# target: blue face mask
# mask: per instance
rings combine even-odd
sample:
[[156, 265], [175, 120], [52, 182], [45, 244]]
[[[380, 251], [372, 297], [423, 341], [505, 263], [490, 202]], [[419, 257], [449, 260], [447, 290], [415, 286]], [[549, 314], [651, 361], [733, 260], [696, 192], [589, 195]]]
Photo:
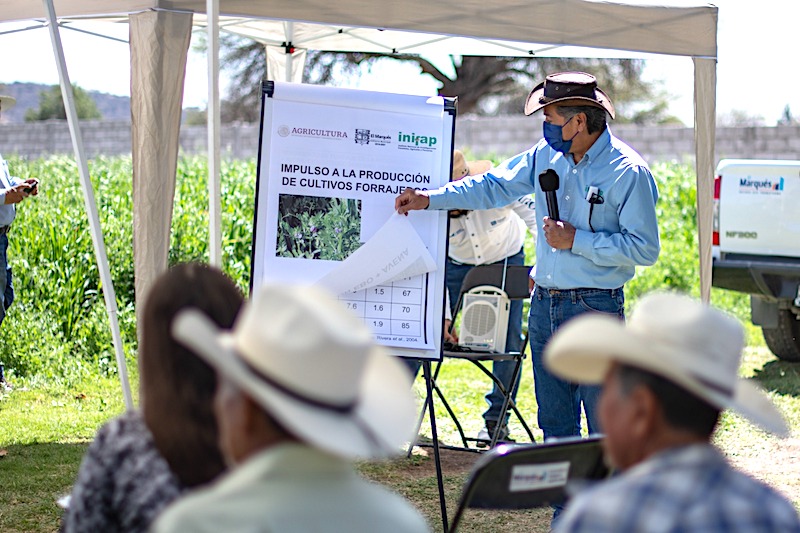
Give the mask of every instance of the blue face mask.
[[570, 153], [572, 142], [578, 132], [573, 137], [568, 140], [563, 140], [563, 128], [573, 117], [571, 117], [564, 125], [560, 126], [545, 121], [543, 124], [543, 134], [546, 141], [552, 148], [566, 155]]

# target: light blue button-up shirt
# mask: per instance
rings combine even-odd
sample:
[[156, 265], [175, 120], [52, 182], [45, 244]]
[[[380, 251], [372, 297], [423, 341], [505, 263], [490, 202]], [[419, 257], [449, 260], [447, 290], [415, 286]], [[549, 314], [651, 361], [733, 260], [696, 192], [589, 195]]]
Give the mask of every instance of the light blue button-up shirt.
[[[485, 209], [503, 206], [524, 195], [534, 192], [536, 205], [540, 206], [537, 229], [535, 282], [541, 287], [559, 289], [586, 288], [614, 289], [622, 286], [633, 277], [636, 265], [652, 265], [658, 259], [660, 244], [655, 208], [658, 192], [654, 179], [645, 161], [634, 150], [612, 135], [607, 127], [578, 164], [553, 149], [543, 140], [529, 150], [513, 157], [483, 175], [468, 177], [430, 192], [430, 209]], [[556, 192], [560, 218], [576, 227], [572, 249], [556, 249], [549, 246], [544, 236], [542, 219], [547, 213], [545, 196], [538, 185], [538, 175], [548, 169], [553, 169], [560, 177], [560, 186]], [[590, 186], [597, 187], [604, 202], [591, 208], [591, 228], [589, 219], [591, 205], [586, 198]]]
[[9, 172], [7, 163], [0, 154], [0, 227], [10, 225], [13, 221], [15, 217], [15, 204], [5, 204], [5, 193], [3, 191], [19, 183], [19, 180], [11, 176]]
[[17, 216], [17, 210], [14, 204], [6, 204], [6, 195], [5, 190], [19, 184], [20, 180], [12, 176], [8, 171], [8, 164], [1, 154], [0, 156], [0, 227], [5, 226], [9, 226], [14, 221], [14, 217]]

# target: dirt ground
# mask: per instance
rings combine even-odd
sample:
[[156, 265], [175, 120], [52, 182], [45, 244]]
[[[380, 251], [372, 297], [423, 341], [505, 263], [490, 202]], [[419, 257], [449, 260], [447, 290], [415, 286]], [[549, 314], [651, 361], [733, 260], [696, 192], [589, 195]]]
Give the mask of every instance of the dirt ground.
[[[800, 502], [800, 439], [791, 438], [787, 439], [767, 439], [761, 448], [740, 450], [727, 454], [732, 464], [756, 478], [763, 481], [781, 492], [791, 501]], [[440, 449], [440, 457], [443, 475], [450, 476], [468, 473], [482, 454], [477, 453]], [[416, 462], [412, 461], [403, 461], [398, 464], [397, 470], [413, 478], [422, 478], [436, 475], [433, 448], [414, 448], [414, 454], [428, 459]]]
[[[467, 474], [482, 454], [478, 453], [455, 450], [444, 449], [440, 448], [440, 459], [443, 475]], [[429, 458], [416, 466], [409, 465], [405, 470], [409, 475], [422, 477], [430, 475], [435, 475], [435, 469], [434, 452], [432, 448], [426, 447], [415, 447], [414, 454], [420, 456]]]
[[[434, 532], [441, 531], [441, 511], [433, 449], [429, 447], [415, 447], [412, 459], [403, 458], [393, 461], [388, 470], [373, 473], [375, 481], [388, 482], [396, 490], [412, 501], [422, 512]], [[523, 531], [530, 533], [548, 533], [552, 510], [547, 508], [522, 511], [492, 511], [472, 509], [466, 511], [459, 527], [459, 532], [478, 532], [509, 533]], [[440, 457], [447, 509], [448, 521], [452, 523], [464, 483], [475, 463], [483, 456], [479, 453], [444, 449], [440, 449]], [[388, 473], [390, 479], [385, 478]]]
[[[730, 462], [736, 467], [771, 486], [783, 494], [797, 506], [800, 502], [800, 438], [782, 439], [766, 436], [762, 439], [753, 435], [753, 440], [746, 442], [727, 442], [722, 447]], [[368, 468], [363, 473], [377, 481], [387, 484], [411, 500], [423, 512], [435, 532], [441, 530], [441, 511], [433, 450], [429, 447], [416, 447], [412, 458], [401, 457], [374, 469]], [[528, 511], [510, 511], [506, 512], [471, 510], [466, 514], [460, 531], [492, 531], [498, 533], [525, 531], [533, 533], [548, 533], [552, 511], [548, 508]], [[474, 465], [483, 455], [477, 453], [440, 449], [440, 455], [447, 507], [448, 520], [452, 520], [464, 483]]]
[[[779, 439], [770, 438], [765, 440], [762, 447], [727, 451], [728, 458], [733, 465], [782, 492], [790, 500], [800, 503], [800, 439], [795, 438]], [[443, 475], [467, 474], [482, 454], [477, 453], [440, 449], [440, 457]], [[405, 461], [398, 469], [411, 477], [425, 477], [435, 475], [435, 465], [432, 448], [415, 448], [414, 453], [430, 459], [417, 463]]]
[[795, 438], [781, 439], [766, 438], [761, 448], [750, 449], [734, 454], [729, 454], [729, 459], [732, 464], [756, 478], [768, 484], [783, 494], [797, 506], [800, 501], [800, 439]]

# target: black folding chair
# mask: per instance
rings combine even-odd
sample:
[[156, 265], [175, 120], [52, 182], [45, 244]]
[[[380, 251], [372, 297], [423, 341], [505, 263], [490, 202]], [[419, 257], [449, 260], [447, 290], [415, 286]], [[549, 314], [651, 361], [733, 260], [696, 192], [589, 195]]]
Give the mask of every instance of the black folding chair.
[[[495, 264], [477, 266], [471, 269], [464, 278], [455, 309], [454, 320], [464, 304], [464, 297], [470, 290], [480, 286], [490, 286], [502, 289], [510, 300], [527, 300], [529, 296], [529, 278], [530, 266]], [[485, 363], [497, 361], [513, 361], [515, 365], [511, 384], [517, 383], [529, 338], [526, 332], [519, 352], [490, 352], [466, 350], [456, 346], [443, 350], [443, 359], [456, 359], [470, 361], [482, 371], [498, 388], [504, 397], [498, 421], [503, 421], [509, 409], [513, 412], [529, 436], [531, 442], [535, 442], [535, 438], [512, 398], [510, 393]], [[443, 362], [436, 365], [432, 378], [432, 389], [441, 401], [455, 425], [461, 439], [463, 447], [441, 445], [446, 448], [474, 451], [481, 451], [470, 447], [470, 443], [482, 443], [492, 447], [496, 445], [502, 429], [502, 423], [498, 423], [490, 441], [486, 442], [480, 439], [467, 437], [456, 415], [436, 381]], [[432, 398], [426, 398], [419, 421], [421, 423], [428, 402]]]
[[601, 444], [602, 435], [596, 435], [586, 438], [574, 437], [537, 445], [501, 445], [484, 454], [475, 464], [469, 477], [464, 486], [457, 509], [449, 528], [450, 533], [455, 531], [467, 508], [503, 510], [531, 509], [565, 503], [574, 492], [586, 484], [607, 477], [610, 472], [603, 459]]

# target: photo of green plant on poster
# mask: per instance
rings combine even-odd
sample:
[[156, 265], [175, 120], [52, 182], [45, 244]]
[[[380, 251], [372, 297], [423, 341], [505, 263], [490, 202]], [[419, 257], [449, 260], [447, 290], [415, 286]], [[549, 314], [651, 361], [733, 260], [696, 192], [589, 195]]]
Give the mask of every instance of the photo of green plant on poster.
[[359, 239], [361, 231], [361, 200], [354, 199], [291, 195], [279, 195], [279, 216], [276, 249], [276, 256], [287, 257], [342, 261], [359, 248], [362, 244]]

